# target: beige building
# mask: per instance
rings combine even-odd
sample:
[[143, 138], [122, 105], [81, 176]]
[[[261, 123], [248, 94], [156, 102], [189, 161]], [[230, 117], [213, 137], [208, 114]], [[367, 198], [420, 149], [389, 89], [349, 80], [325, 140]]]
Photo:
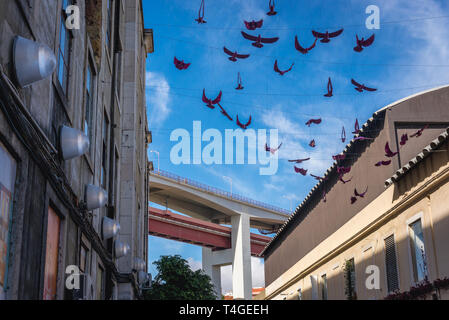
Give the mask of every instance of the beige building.
[[[394, 292], [408, 293], [415, 297], [449, 299], [449, 283], [435, 281], [449, 276], [449, 87], [447, 86], [409, 97], [379, 110], [362, 127], [360, 135], [374, 140], [352, 140], [343, 151], [347, 159], [333, 165], [326, 173], [327, 180], [318, 183], [264, 250], [266, 281], [265, 299], [285, 300], [306, 299], [324, 300], [329, 299], [383, 299]], [[391, 165], [376, 167], [375, 163], [386, 159], [384, 149], [387, 141], [392, 150], [400, 152], [392, 158]], [[337, 166], [351, 166], [351, 171], [346, 178], [354, 177], [351, 182], [345, 184], [338, 182]], [[364, 198], [356, 197], [356, 202], [350, 203], [356, 187], [360, 194], [368, 187], [368, 191]], [[420, 288], [424, 293], [420, 296], [412, 287], [425, 283], [426, 278], [430, 284]], [[399, 143], [403, 134], [407, 134], [409, 140], [403, 146]], [[441, 284], [448, 289], [435, 290]], [[321, 197], [326, 191], [326, 201]], [[406, 298], [403, 294], [395, 298]], [[419, 131], [422, 135], [412, 136]]]

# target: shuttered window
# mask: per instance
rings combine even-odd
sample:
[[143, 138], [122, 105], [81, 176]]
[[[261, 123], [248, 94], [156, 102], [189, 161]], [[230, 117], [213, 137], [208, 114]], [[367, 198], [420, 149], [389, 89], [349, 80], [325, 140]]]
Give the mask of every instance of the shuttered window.
[[388, 292], [393, 292], [399, 289], [399, 284], [397, 266], [397, 262], [395, 246], [394, 235], [392, 235], [385, 239], [385, 253], [386, 273]]

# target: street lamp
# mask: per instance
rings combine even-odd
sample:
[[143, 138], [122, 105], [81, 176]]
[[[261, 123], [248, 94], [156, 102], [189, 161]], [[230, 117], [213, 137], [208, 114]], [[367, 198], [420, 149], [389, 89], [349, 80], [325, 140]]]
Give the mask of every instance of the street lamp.
[[223, 176], [223, 179], [228, 180], [230, 183], [230, 191], [232, 197], [232, 178], [231, 178], [227, 176]]
[[158, 160], [158, 167], [157, 165], [158, 170], [157, 170], [159, 173], [159, 165], [160, 153], [158, 151], [150, 150], [150, 153], [154, 153], [157, 154]]

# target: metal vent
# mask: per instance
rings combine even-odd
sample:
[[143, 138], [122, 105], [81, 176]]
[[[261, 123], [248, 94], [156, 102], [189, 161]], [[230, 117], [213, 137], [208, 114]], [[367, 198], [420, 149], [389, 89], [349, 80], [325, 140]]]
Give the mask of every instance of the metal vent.
[[399, 289], [399, 281], [398, 277], [397, 264], [395, 247], [394, 234], [385, 239], [385, 252], [386, 270], [387, 284], [388, 288], [388, 292], [393, 292]]

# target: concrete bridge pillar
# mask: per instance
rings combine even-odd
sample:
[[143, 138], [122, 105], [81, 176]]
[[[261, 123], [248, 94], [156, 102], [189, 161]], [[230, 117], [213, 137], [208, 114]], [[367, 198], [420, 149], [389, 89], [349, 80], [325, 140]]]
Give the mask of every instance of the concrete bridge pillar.
[[233, 295], [234, 299], [239, 299], [252, 300], [252, 287], [250, 233], [250, 222], [248, 214], [236, 215], [231, 217], [232, 231], [231, 249], [212, 251], [211, 249], [202, 247], [202, 267], [206, 274], [210, 276], [218, 296], [221, 297], [221, 266], [232, 265], [232, 275]]
[[232, 267], [233, 295], [234, 299], [239, 299], [252, 300], [252, 287], [251, 264], [250, 230], [250, 221], [249, 216], [245, 214], [231, 216], [232, 232], [232, 254], [233, 258]]
[[202, 268], [205, 273], [210, 276], [213, 285], [218, 299], [220, 299], [222, 294], [221, 281], [221, 265], [215, 263], [218, 261], [214, 261], [214, 252], [210, 248], [202, 247]]

